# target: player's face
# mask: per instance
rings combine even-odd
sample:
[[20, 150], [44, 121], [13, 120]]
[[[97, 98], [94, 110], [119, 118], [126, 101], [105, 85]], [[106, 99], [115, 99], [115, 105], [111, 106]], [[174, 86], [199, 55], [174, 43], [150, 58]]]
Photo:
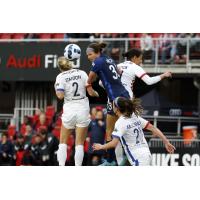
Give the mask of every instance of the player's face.
[[97, 54], [94, 52], [91, 52], [87, 53], [88, 60], [92, 62], [98, 57], [99, 57], [100, 54], [98, 52]]
[[142, 55], [141, 55], [138, 57], [135, 56], [130, 60], [137, 65], [140, 65], [142, 62]]

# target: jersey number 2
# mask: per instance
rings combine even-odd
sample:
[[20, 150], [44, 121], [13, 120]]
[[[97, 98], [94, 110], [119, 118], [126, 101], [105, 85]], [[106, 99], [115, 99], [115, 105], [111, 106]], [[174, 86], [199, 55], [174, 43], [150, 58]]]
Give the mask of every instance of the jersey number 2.
[[77, 93], [78, 89], [78, 83], [77, 82], [73, 82], [72, 86], [76, 88], [75, 89], [74, 96], [77, 97], [75, 96], [79, 96], [81, 95]]
[[138, 129], [134, 129], [134, 133], [136, 134], [136, 144], [140, 143], [141, 142], [139, 137], [140, 135], [140, 131]]

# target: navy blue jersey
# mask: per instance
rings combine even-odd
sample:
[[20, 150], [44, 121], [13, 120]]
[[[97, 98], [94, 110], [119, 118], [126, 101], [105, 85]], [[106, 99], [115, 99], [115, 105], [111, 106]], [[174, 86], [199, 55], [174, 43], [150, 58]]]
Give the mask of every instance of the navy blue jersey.
[[98, 76], [102, 82], [103, 85], [107, 93], [108, 97], [111, 101], [120, 96], [130, 98], [128, 93], [125, 88], [122, 84], [120, 78], [120, 77], [117, 71], [116, 65], [112, 59], [103, 54], [102, 53], [100, 57], [96, 58], [92, 65], [91, 71], [95, 72]]

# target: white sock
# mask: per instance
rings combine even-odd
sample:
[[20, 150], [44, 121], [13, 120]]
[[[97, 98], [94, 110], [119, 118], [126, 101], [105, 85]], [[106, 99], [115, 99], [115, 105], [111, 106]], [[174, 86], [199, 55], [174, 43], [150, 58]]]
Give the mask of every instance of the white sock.
[[75, 157], [74, 155], [75, 161], [75, 166], [81, 166], [83, 161], [84, 153], [84, 149], [83, 145], [77, 145], [75, 148]]
[[59, 163], [59, 166], [65, 166], [65, 164], [67, 157], [67, 145], [65, 144], [59, 144], [59, 148], [57, 152], [57, 159]]

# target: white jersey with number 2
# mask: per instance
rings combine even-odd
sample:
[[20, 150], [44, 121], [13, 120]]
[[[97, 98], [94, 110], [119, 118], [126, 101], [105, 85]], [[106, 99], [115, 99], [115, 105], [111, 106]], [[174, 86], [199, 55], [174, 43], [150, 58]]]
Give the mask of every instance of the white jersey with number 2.
[[87, 127], [90, 121], [89, 116], [89, 101], [86, 95], [86, 87], [88, 78], [87, 73], [83, 71], [78, 69], [72, 69], [61, 73], [56, 77], [55, 88], [56, 91], [60, 91], [64, 92], [64, 102], [63, 109], [62, 122], [65, 127], [71, 129], [75, 128], [75, 126], [82, 127]]
[[151, 154], [142, 129], [147, 125], [147, 121], [140, 117], [137, 117], [134, 113], [131, 118], [129, 118], [122, 116], [118, 119], [115, 125], [114, 131], [113, 131], [112, 135], [113, 139], [115, 137], [119, 138], [124, 150], [127, 157], [131, 165], [135, 166], [144, 165], [150, 165], [151, 161]]

